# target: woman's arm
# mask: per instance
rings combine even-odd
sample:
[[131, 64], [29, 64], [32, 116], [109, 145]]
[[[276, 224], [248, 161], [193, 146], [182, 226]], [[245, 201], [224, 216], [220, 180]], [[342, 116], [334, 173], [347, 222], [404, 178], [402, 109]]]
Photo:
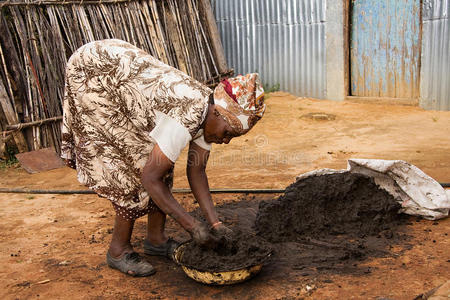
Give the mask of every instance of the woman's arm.
[[192, 141], [189, 148], [187, 167], [187, 176], [193, 194], [197, 201], [198, 201], [203, 213], [207, 219], [208, 223], [212, 225], [217, 223], [218, 219], [216, 211], [214, 207], [209, 189], [208, 179], [206, 173], [206, 167], [209, 155], [209, 151], [202, 148]]
[[185, 229], [192, 234], [196, 226], [198, 226], [198, 221], [188, 214], [184, 209], [174, 198], [171, 192], [163, 180], [168, 171], [173, 167], [173, 163], [167, 158], [161, 150], [158, 145], [155, 145], [143, 170], [141, 180], [144, 187], [158, 207], [165, 213], [169, 215], [173, 218]]

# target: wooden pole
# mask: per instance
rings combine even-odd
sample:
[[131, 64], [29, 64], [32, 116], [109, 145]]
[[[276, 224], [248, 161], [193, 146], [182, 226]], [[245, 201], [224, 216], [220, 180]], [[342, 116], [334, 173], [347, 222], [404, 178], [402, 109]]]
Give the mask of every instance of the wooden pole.
[[211, 42], [214, 54], [217, 60], [218, 70], [219, 68], [219, 73], [224, 73], [228, 71], [228, 69], [224, 53], [223, 47], [221, 42], [220, 37], [216, 23], [209, 0], [199, 0], [199, 4], [200, 10], [204, 16], [207, 23], [207, 29], [211, 38]]
[[0, 23], [0, 43], [2, 48], [1, 50], [4, 56], [5, 61], [8, 62], [7, 68], [5, 67], [5, 73], [7, 69], [7, 71], [10, 76], [6, 82], [12, 82], [11, 88], [14, 96], [13, 102], [18, 114], [23, 112], [24, 99], [26, 99], [26, 92], [25, 94], [26, 86], [25, 81], [19, 58], [15, 50], [14, 46], [14, 42], [9, 30], [6, 18], [1, 18]]
[[45, 6], [49, 5], [60, 6], [69, 6], [74, 4], [77, 5], [82, 5], [103, 4], [107, 3], [105, 4], [111, 3], [109, 4], [125, 3], [130, 2], [135, 0], [75, 0], [53, 1], [41, 1], [37, 0], [39, 1], [25, 2], [20, 2], [2, 1], [0, 4], [0, 8], [10, 6]]
[[61, 116], [56, 116], [58, 117], [54, 117], [36, 121], [24, 123], [15, 124], [11, 125], [7, 125], [6, 128], [8, 130], [15, 130], [19, 131], [25, 128], [33, 126], [40, 126], [47, 123], [59, 121], [63, 119], [63, 117]]
[[[11, 105], [9, 98], [2, 80], [0, 80], [0, 102], [5, 116], [7, 120], [8, 124], [16, 124], [18, 123], [17, 116], [12, 106]], [[20, 152], [27, 152], [28, 150], [27, 144], [23, 135], [21, 132], [15, 132], [17, 133], [12, 133], [14, 140], [19, 151]]]

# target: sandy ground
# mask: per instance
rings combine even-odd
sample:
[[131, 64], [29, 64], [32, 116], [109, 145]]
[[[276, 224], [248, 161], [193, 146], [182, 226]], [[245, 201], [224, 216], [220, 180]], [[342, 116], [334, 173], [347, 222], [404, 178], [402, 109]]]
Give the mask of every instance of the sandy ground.
[[[412, 237], [410, 250], [392, 247], [390, 256], [365, 260], [358, 266], [368, 271], [353, 274], [317, 271], [306, 274], [275, 261], [264, 267], [262, 273], [248, 282], [230, 287], [210, 287], [199, 284], [186, 277], [178, 266], [164, 258], [147, 257], [157, 269], [157, 274], [148, 278], [130, 278], [106, 267], [105, 255], [111, 234], [113, 221], [113, 211], [108, 201], [92, 195], [50, 195], [0, 194], [0, 250], [1, 256], [0, 299], [63, 299], [101, 299], [106, 298], [129, 299], [185, 299], [189, 298], [290, 299], [304, 298], [319, 299], [410, 299], [450, 279], [450, 218], [434, 222], [413, 218], [406, 230]], [[266, 115], [248, 135], [235, 139], [228, 145], [215, 145], [212, 150], [208, 172], [211, 188], [283, 188], [292, 182], [296, 175], [318, 168], [345, 168], [347, 158], [367, 158], [400, 159], [409, 161], [440, 182], [450, 182], [450, 112], [425, 111], [416, 107], [337, 102], [300, 98], [279, 92], [268, 97]], [[73, 170], [66, 168], [30, 175], [18, 167], [0, 171], [0, 187], [62, 189], [81, 189]], [[239, 201], [268, 199], [277, 195], [232, 195], [216, 194], [212, 197], [217, 204]], [[175, 188], [189, 187], [185, 176], [186, 153], [176, 164]], [[142, 251], [146, 220], [142, 218], [137, 221], [133, 239], [136, 250]], [[176, 198], [190, 211], [197, 206], [190, 195], [177, 194]], [[168, 233], [179, 238], [188, 237], [177, 224], [169, 220]], [[310, 114], [321, 112], [314, 119]]]

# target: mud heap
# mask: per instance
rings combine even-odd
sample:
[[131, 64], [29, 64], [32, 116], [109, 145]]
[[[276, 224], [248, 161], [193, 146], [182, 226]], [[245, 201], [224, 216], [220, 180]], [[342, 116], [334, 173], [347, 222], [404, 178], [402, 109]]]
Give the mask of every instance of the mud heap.
[[311, 237], [316, 238], [345, 235], [345, 239], [360, 238], [377, 235], [384, 231], [387, 235], [392, 234], [391, 230], [401, 222], [398, 212], [400, 206], [390, 194], [378, 187], [372, 179], [361, 174], [341, 173], [309, 177], [295, 182], [287, 188], [285, 194], [274, 200], [260, 202], [256, 223], [257, 234], [271, 242], [294, 241]]
[[[328, 272], [359, 274], [364, 274], [371, 271], [358, 263], [368, 258], [388, 256], [393, 245], [397, 246], [396, 254], [411, 247], [408, 242], [409, 238], [405, 231], [405, 226], [409, 221], [408, 216], [398, 214], [400, 206], [391, 195], [376, 186], [372, 178], [347, 172], [306, 178], [294, 183], [287, 188], [285, 194], [277, 198], [262, 200], [241, 199], [237, 202], [227, 203], [217, 207], [218, 213], [222, 221], [238, 235], [234, 238], [244, 244], [237, 246], [225, 246], [226, 249], [239, 249], [221, 255], [216, 251], [205, 251], [199, 248], [189, 250], [190, 258], [188, 264], [194, 267], [210, 270], [229, 270], [257, 263], [259, 258], [264, 257], [267, 243], [275, 250], [270, 264], [288, 272], [295, 271], [305, 276], [319, 272]], [[193, 213], [197, 217], [202, 216], [199, 210]], [[261, 252], [252, 247], [261, 245]], [[250, 232], [249, 236], [244, 235], [241, 231]], [[256, 241], [253, 233], [260, 237]]]
[[182, 255], [181, 262], [185, 265], [204, 271], [217, 272], [238, 270], [249, 266], [253, 266], [264, 262], [272, 251], [272, 247], [260, 237], [253, 234], [236, 229], [225, 239], [220, 240], [214, 248], [210, 248], [202, 247], [194, 243], [188, 243]]

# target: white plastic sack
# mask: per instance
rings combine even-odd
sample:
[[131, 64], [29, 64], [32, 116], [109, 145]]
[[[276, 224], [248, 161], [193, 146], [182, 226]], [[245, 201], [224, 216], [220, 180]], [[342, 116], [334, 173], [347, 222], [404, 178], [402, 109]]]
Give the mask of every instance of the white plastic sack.
[[362, 174], [372, 177], [377, 185], [392, 195], [402, 206], [399, 212], [423, 217], [430, 220], [440, 219], [448, 216], [450, 208], [450, 191], [446, 191], [438, 182], [413, 165], [401, 160], [360, 159], [348, 159], [347, 170], [320, 169], [308, 172], [298, 176], [297, 180], [309, 177], [328, 174], [348, 172]]

